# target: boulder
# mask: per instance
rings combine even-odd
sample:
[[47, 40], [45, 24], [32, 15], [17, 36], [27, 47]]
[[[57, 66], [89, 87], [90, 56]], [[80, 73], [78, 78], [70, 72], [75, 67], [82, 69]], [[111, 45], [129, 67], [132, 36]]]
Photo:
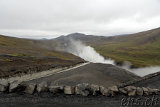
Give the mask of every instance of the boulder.
[[159, 93], [159, 89], [152, 89], [153, 91], [153, 93], [158, 95]]
[[133, 90], [136, 90], [136, 87], [132, 86], [128, 86], [123, 89], [127, 90], [129, 92]]
[[148, 88], [142, 87], [143, 91], [145, 95], [149, 95], [149, 91]]
[[136, 94], [140, 96], [144, 95], [143, 94], [143, 89], [139, 87], [137, 87], [137, 89]]
[[76, 85], [75, 90], [75, 94], [78, 94], [84, 96], [88, 96], [90, 94], [91, 88], [90, 90], [90, 85], [86, 83], [84, 83]]
[[119, 92], [123, 94], [127, 94], [128, 92], [123, 88], [119, 88]]
[[97, 85], [91, 84], [90, 86], [90, 90], [93, 95], [97, 95], [98, 92], [100, 92], [100, 87]]
[[82, 89], [85, 89], [90, 87], [91, 86], [87, 83], [83, 83], [81, 84], [77, 84], [77, 88], [78, 87]]
[[133, 91], [128, 92], [128, 96], [135, 96], [136, 94], [136, 90], [131, 90]]
[[154, 89], [147, 87], [148, 91], [149, 96], [150, 95], [155, 94], [155, 89]]
[[106, 88], [105, 88], [102, 93], [102, 95], [106, 96], [110, 96], [111, 94], [110, 90]]
[[64, 89], [64, 94], [74, 94], [75, 92], [75, 87], [71, 86], [65, 86]]
[[87, 90], [83, 90], [85, 91], [82, 91], [81, 95], [83, 96], [87, 96], [91, 93]]
[[42, 82], [38, 84], [37, 85], [37, 92], [40, 92], [38, 93], [43, 92], [47, 92], [48, 90], [48, 83], [45, 81]]
[[116, 96], [114, 95], [119, 92], [119, 91], [117, 86], [111, 86], [113, 87], [109, 87], [110, 92], [112, 96]]
[[1, 80], [0, 81], [0, 85], [2, 85], [6, 87], [8, 87], [9, 83], [7, 81]]
[[15, 92], [20, 86], [20, 82], [19, 81], [15, 81], [11, 83], [10, 82], [9, 88], [9, 92]]
[[105, 88], [102, 86], [100, 86], [99, 89], [101, 94], [103, 95], [103, 92]]
[[8, 91], [7, 90], [9, 86], [9, 83], [7, 82], [8, 81], [0, 80], [0, 92]]
[[79, 85], [75, 87], [75, 94], [84, 96], [88, 96], [90, 94], [89, 90], [88, 90], [84, 87], [82, 87], [79, 83]]
[[111, 89], [109, 90], [116, 92], [118, 92], [119, 91], [117, 86], [113, 86], [108, 88]]
[[125, 87], [126, 92], [127, 90], [128, 96], [135, 96], [136, 94], [136, 87], [132, 86], [129, 86]]
[[158, 95], [160, 95], [160, 89], [158, 89], [157, 92]]
[[0, 92], [2, 92], [6, 91], [7, 88], [5, 87], [7, 86], [1, 85], [0, 86]]
[[60, 93], [64, 91], [64, 86], [52, 85], [50, 86], [49, 87], [49, 91], [55, 94], [58, 93]]
[[25, 87], [26, 87], [24, 91], [25, 93], [29, 94], [33, 94], [36, 88], [36, 84], [32, 83], [28, 84], [26, 84]]
[[75, 94], [80, 95], [81, 93], [81, 89], [77, 86], [75, 86]]

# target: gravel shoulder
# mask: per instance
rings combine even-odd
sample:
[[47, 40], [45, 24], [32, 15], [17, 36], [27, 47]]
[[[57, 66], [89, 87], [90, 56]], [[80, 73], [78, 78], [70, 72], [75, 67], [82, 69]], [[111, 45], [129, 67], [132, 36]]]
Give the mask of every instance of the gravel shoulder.
[[[20, 94], [14, 93], [6, 94], [2, 94], [1, 92], [0, 97], [0, 101], [1, 107], [45, 107], [43, 106], [48, 107], [123, 107], [122, 104], [124, 105], [127, 101], [128, 100], [124, 101], [123, 99], [141, 99], [141, 102], [143, 102], [147, 99], [159, 99], [159, 101], [160, 101], [160, 96], [152, 96], [134, 97], [118, 96], [114, 97], [96, 96], [97, 97], [91, 96], [85, 97], [81, 96], [69, 95], [58, 94], [54, 95], [50, 93], [45, 93], [39, 94], [35, 93], [34, 95]], [[154, 105], [154, 107], [158, 107], [160, 106], [160, 102]], [[137, 107], [145, 107], [145, 103], [143, 106], [134, 106]], [[128, 106], [131, 106], [132, 103], [129, 103]], [[132, 107], [134, 107], [133, 104]]]

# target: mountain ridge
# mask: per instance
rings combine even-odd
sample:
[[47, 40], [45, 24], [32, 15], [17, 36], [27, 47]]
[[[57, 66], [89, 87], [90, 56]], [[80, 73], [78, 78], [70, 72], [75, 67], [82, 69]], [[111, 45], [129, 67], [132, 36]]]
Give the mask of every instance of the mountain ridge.
[[[69, 34], [64, 36], [64, 35], [53, 39], [45, 40], [41, 40], [21, 39], [13, 37], [1, 36], [0, 37], [0, 44], [1, 48], [0, 53], [5, 54], [9, 52], [10, 53], [23, 53], [24, 50], [26, 54], [37, 55], [41, 56], [45, 56], [46, 54], [50, 56], [54, 55], [65, 58], [66, 57], [65, 55], [71, 56], [68, 54], [61, 54], [64, 53], [61, 48], [68, 40], [72, 38], [73, 39], [82, 41], [85, 44], [93, 47], [96, 51], [102, 55], [102, 56], [107, 57], [114, 59], [117, 64], [123, 64], [124, 61], [130, 61], [135, 67], [154, 66], [160, 65], [160, 63], [158, 59], [160, 59], [160, 28], [156, 28], [151, 30], [130, 34], [118, 36], [108, 36], [110, 37], [92, 35], [88, 35], [81, 33], [75, 33]], [[41, 51], [41, 53], [36, 54], [38, 53], [36, 52]]]
[[79, 40], [86, 44], [91, 46], [99, 53], [103, 56], [105, 57], [109, 57], [115, 60], [117, 62], [115, 63], [121, 64], [125, 61], [130, 61], [135, 67], [154, 66], [160, 65], [158, 58], [160, 58], [160, 28], [156, 28], [151, 30], [139, 32], [138, 33], [130, 34], [119, 36], [110, 36], [108, 37], [102, 36], [88, 35], [75, 33], [64, 36], [59, 38], [59, 37], [55, 39], [54, 40], [63, 44], [64, 43], [65, 43], [67, 39], [71, 38], [75, 40]]

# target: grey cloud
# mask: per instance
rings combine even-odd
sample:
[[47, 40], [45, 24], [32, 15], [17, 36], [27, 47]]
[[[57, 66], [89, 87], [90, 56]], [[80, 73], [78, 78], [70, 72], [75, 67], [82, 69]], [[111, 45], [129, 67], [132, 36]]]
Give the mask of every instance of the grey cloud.
[[150, 29], [155, 28], [160, 26], [160, 4], [159, 0], [0, 0], [0, 34], [9, 34], [15, 36], [26, 37], [22, 35], [28, 35], [27, 37], [32, 38], [51, 38], [70, 33], [77, 32], [92, 34], [102, 35], [106, 35], [106, 36], [110, 35], [126, 33], [131, 33]]

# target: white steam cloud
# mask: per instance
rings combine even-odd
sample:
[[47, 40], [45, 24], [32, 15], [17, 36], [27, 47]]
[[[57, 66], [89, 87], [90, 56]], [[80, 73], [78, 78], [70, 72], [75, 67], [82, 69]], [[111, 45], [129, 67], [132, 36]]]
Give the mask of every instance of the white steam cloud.
[[158, 72], [160, 72], [160, 67], [156, 66], [152, 67], [147, 67], [135, 69], [130, 69], [131, 71], [132, 72], [142, 77], [146, 75]]
[[[94, 50], [95, 49], [90, 46], [87, 46], [80, 41], [75, 40], [71, 39], [69, 39], [69, 43], [67, 44], [65, 44], [65, 51], [66, 51], [80, 57], [85, 60], [90, 62], [97, 63], [111, 64], [115, 65], [114, 60], [110, 59], [111, 58], [106, 59]], [[138, 68], [132, 69], [130, 68], [132, 64], [130, 62], [126, 61], [123, 65], [122, 68], [127, 70], [137, 75], [142, 77], [147, 75], [150, 74], [155, 73], [160, 71], [160, 67], [156, 66], [150, 67]]]
[[66, 49], [67, 49], [67, 51], [75, 55], [80, 57], [85, 60], [90, 62], [99, 63], [114, 64], [114, 61], [110, 59], [106, 59], [94, 50], [95, 49], [89, 46], [87, 46], [80, 41], [75, 41], [77, 40], [70, 39], [70, 43], [68, 45]]
[[147, 75], [150, 74], [158, 72], [160, 72], [160, 67], [158, 66], [154, 66], [139, 68], [131, 69], [130, 67], [132, 64], [130, 62], [126, 61], [125, 62], [122, 67], [123, 68], [135, 74], [137, 74], [137, 75], [142, 77]]

